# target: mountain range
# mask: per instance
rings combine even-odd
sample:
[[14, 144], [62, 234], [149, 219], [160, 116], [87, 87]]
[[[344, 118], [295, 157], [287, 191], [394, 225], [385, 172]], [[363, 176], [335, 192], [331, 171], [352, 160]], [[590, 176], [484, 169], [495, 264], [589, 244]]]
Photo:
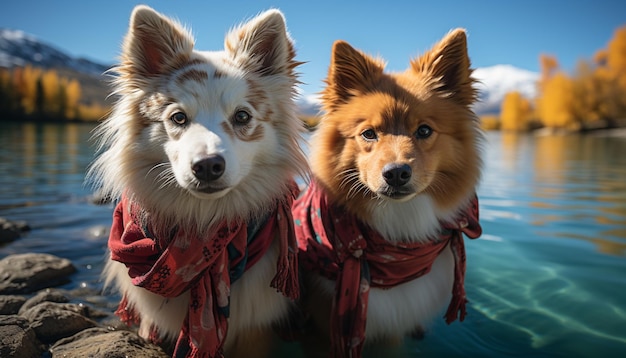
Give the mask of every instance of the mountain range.
[[[536, 84], [539, 79], [539, 74], [534, 72], [504, 64], [474, 69], [473, 75], [477, 82], [475, 86], [479, 91], [479, 98], [473, 109], [478, 115], [497, 114], [500, 112], [501, 103], [507, 93], [513, 91], [518, 91], [525, 97], [531, 99], [536, 96]], [[299, 107], [302, 113], [309, 115], [316, 115], [319, 111], [319, 99], [315, 96], [306, 96], [301, 99], [299, 103]]]
[[103, 105], [111, 103], [106, 99], [110, 90], [107, 84], [107, 77], [103, 74], [110, 66], [92, 61], [84, 58], [78, 58], [70, 55], [53, 45], [44, 42], [20, 30], [0, 28], [0, 68], [7, 68], [22, 67], [28, 65], [48, 70], [53, 69], [62, 77], [70, 79], [75, 79], [80, 83], [82, 95], [81, 101], [88, 104], [95, 103]]
[[[63, 77], [77, 79], [81, 85], [83, 101], [87, 103], [94, 102], [104, 104], [109, 91], [104, 73], [111, 65], [99, 63], [83, 58], [77, 58], [70, 55], [55, 46], [44, 42], [20, 30], [6, 29], [0, 28], [0, 68], [11, 68], [29, 65], [46, 69], [54, 69]], [[475, 69], [474, 76], [477, 80], [477, 87], [479, 91], [479, 100], [474, 109], [478, 115], [499, 113], [501, 103], [506, 93], [515, 90], [519, 92], [528, 98], [533, 98], [536, 93], [536, 83], [539, 77], [538, 73], [503, 64], [494, 66]], [[298, 103], [301, 114], [314, 115], [319, 113], [319, 100], [314, 96], [302, 96]]]

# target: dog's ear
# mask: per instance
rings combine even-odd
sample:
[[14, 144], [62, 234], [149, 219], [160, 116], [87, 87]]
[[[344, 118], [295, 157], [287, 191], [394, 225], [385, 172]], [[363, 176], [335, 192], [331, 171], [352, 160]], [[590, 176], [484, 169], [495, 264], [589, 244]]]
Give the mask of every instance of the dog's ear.
[[131, 15], [129, 30], [124, 40], [122, 54], [122, 62], [118, 70], [124, 76], [132, 78], [149, 78], [163, 74], [180, 67], [190, 60], [194, 45], [194, 40], [190, 33], [178, 23], [160, 14], [148, 6], [140, 5], [135, 7]]
[[468, 55], [466, 35], [465, 30], [461, 29], [455, 29], [447, 34], [441, 41], [434, 45], [432, 49], [420, 57], [410, 62], [413, 71], [429, 76], [434, 82], [436, 90], [444, 95], [449, 97], [461, 104], [467, 106], [471, 104], [476, 100], [477, 94], [476, 89], [473, 87], [474, 81], [471, 75], [470, 60]]
[[345, 41], [338, 40], [333, 45], [331, 56], [331, 60], [326, 81], [326, 89], [322, 92], [322, 97], [327, 108], [325, 109], [331, 110], [340, 104], [344, 103], [353, 95], [366, 92], [377, 79], [383, 73], [385, 65], [383, 61], [371, 57], [355, 49]]
[[248, 70], [264, 76], [279, 74], [293, 74], [293, 69], [300, 63], [294, 62], [295, 52], [293, 43], [287, 31], [285, 19], [282, 13], [278, 10], [273, 9], [264, 12], [247, 22], [231, 30], [225, 38], [225, 49], [239, 66]]

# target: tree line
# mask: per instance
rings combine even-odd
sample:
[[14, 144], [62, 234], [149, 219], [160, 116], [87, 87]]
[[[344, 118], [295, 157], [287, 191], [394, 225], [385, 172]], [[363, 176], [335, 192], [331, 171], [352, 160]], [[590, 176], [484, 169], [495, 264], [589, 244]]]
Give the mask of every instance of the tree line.
[[560, 69], [557, 58], [550, 55], [542, 54], [539, 59], [541, 72], [537, 87], [537, 98], [526, 98], [517, 91], [507, 93], [502, 103], [499, 118], [487, 116], [483, 118], [483, 126], [488, 129], [499, 129], [513, 131], [525, 131], [545, 127], [577, 131], [601, 128], [610, 128], [625, 124], [626, 118], [626, 25], [617, 29], [605, 48], [598, 51], [591, 60], [581, 60], [571, 75]]
[[61, 76], [54, 69], [46, 70], [28, 65], [24, 67], [18, 67], [11, 69], [0, 69], [0, 121], [5, 120], [25, 119], [29, 120], [46, 121], [56, 120], [95, 121], [101, 119], [109, 109], [97, 103], [87, 104], [81, 102], [82, 89], [80, 83], [75, 79], [69, 79]]

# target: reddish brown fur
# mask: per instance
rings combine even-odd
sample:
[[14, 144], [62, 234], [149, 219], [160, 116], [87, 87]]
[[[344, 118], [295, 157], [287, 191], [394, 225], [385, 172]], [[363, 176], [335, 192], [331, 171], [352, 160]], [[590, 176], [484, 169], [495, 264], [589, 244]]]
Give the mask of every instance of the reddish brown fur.
[[[412, 182], [416, 192], [430, 194], [440, 210], [453, 210], [475, 190], [480, 174], [481, 163], [478, 145], [480, 134], [475, 116], [470, 107], [476, 98], [466, 46], [465, 31], [457, 30], [449, 34], [431, 50], [411, 62], [411, 66], [404, 73], [384, 73], [384, 63], [354, 49], [344, 42], [339, 41], [334, 44], [326, 88], [322, 94], [324, 108], [326, 112], [319, 127], [312, 155], [312, 170], [335, 199], [366, 222], [371, 218], [367, 208], [371, 207], [375, 189], [381, 185], [381, 172], [384, 165], [391, 162], [407, 163], [413, 170]], [[369, 189], [355, 194], [351, 188], [356, 179], [350, 180], [347, 174], [349, 170], [360, 172], [360, 179]], [[428, 124], [434, 131], [433, 135], [425, 139], [417, 139], [414, 134], [421, 124]], [[367, 129], [375, 130], [379, 138], [374, 142], [366, 142], [360, 135]]]
[[[265, 107], [268, 99], [268, 97], [263, 88], [255, 81], [251, 79], [247, 79], [247, 83], [249, 87], [247, 99], [251, 106], [257, 108], [258, 111], [261, 107]], [[257, 120], [266, 120], [263, 116]]]

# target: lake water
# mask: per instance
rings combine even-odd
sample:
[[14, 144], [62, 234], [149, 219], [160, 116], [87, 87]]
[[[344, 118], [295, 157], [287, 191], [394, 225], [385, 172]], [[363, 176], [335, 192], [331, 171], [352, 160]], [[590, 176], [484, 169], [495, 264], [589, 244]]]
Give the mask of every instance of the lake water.
[[[480, 239], [466, 242], [468, 261], [466, 287], [470, 302], [466, 321], [447, 325], [441, 320], [436, 322], [423, 340], [406, 342], [414, 357], [456, 356], [479, 357], [610, 357], [626, 355], [626, 137], [603, 134], [583, 136], [536, 136], [487, 133], [486, 170], [479, 191], [481, 218], [484, 234]], [[16, 241], [0, 246], [0, 258], [16, 253], [45, 252], [71, 259], [79, 270], [65, 288], [99, 292], [102, 285], [99, 276], [104, 261], [108, 226], [111, 220], [112, 206], [99, 206], [89, 203], [90, 189], [83, 184], [85, 169], [93, 158], [93, 148], [88, 144], [93, 125], [79, 124], [4, 124], [0, 125], [0, 217], [28, 222], [33, 230]], [[118, 296], [101, 297], [99, 304], [113, 311]]]

